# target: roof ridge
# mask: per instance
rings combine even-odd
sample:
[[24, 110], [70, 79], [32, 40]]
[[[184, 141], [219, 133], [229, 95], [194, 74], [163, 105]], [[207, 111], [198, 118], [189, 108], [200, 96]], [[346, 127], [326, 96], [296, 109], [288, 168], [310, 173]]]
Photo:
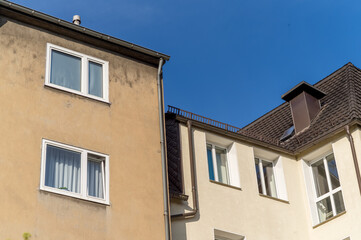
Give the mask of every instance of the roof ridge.
[[350, 62], [347, 63], [330, 74], [320, 80], [314, 84], [312, 85], [316, 87], [325, 81], [331, 78], [335, 75], [336, 75], [345, 70], [351, 67], [353, 67], [359, 69], [355, 66]]
[[346, 71], [346, 76], [348, 92], [349, 92], [348, 101], [348, 112], [351, 117], [353, 114], [354, 109], [354, 105], [355, 105], [353, 100], [354, 100], [355, 95], [354, 90], [354, 83], [352, 78], [351, 75], [352, 74], [350, 70], [351, 70], [349, 66]]

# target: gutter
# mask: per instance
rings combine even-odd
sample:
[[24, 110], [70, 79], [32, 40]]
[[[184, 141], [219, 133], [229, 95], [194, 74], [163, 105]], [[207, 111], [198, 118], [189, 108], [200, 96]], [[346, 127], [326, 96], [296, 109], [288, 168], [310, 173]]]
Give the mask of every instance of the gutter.
[[0, 0], [0, 7], [2, 7], [16, 11], [46, 21], [78, 32], [84, 34], [106, 41], [126, 48], [134, 50], [153, 57], [158, 58], [162, 58], [167, 61], [170, 59], [170, 56], [152, 50], [117, 38], [112, 37], [108, 35], [89, 29], [55, 17], [39, 12], [11, 2], [3, 0]]
[[353, 138], [350, 132], [350, 128], [348, 124], [346, 127], [345, 125], [346, 134], [347, 132], [348, 140], [349, 140], [352, 153], [353, 160], [356, 174], [358, 185], [360, 193], [361, 195], [361, 180], [360, 171], [359, 167], [354, 143]]
[[[231, 132], [212, 126], [208, 125], [205, 123], [194, 121], [193, 125], [198, 128], [206, 130], [219, 135], [226, 136], [232, 139], [240, 141], [244, 141], [248, 143], [255, 144], [255, 145], [271, 149], [275, 151], [283, 153], [292, 156], [294, 156], [294, 152], [286, 149], [279, 146], [269, 144], [253, 138], [236, 133]], [[186, 123], [188, 120], [188, 118], [181, 116], [176, 114], [176, 119], [182, 123]]]
[[193, 136], [192, 125], [192, 121], [188, 120], [187, 122], [188, 132], [189, 152], [190, 161], [191, 175], [192, 195], [192, 197], [193, 207], [191, 211], [185, 213], [177, 214], [171, 216], [172, 220], [178, 219], [191, 218], [195, 217], [198, 212], [197, 194], [195, 180], [195, 166], [194, 157], [193, 152], [194, 154], [193, 145]]
[[165, 130], [164, 107], [163, 84], [162, 71], [162, 67], [164, 64], [163, 58], [160, 58], [159, 63], [157, 77], [158, 98], [159, 116], [160, 137], [161, 151], [162, 177], [163, 181], [162, 180], [163, 194], [164, 215], [165, 231], [165, 240], [171, 240], [171, 229], [169, 212], [170, 212], [169, 194], [168, 181], [168, 168], [166, 158], [166, 148], [165, 135], [164, 128]]

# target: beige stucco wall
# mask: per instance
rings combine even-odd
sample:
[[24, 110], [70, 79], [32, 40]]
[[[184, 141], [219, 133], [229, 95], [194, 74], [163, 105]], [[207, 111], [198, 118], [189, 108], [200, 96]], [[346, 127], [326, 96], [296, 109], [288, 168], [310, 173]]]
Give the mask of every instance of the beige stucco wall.
[[[308, 234], [306, 227], [306, 214], [302, 199], [297, 189], [301, 188], [300, 176], [297, 171], [297, 162], [287, 156], [282, 156], [284, 175], [287, 187], [289, 203], [283, 202], [268, 198], [259, 195], [254, 164], [254, 152], [253, 147], [241, 142], [236, 142], [237, 157], [241, 190], [217, 184], [209, 181], [208, 166], [206, 152], [206, 134], [201, 130], [194, 130], [194, 147], [195, 151], [197, 188], [199, 196], [199, 213], [195, 219], [185, 220], [176, 220], [172, 222], [172, 231], [174, 240], [189, 239], [214, 239], [214, 229], [218, 229], [224, 231], [246, 236], [246, 240], [253, 240], [262, 239], [273, 240], [306, 239]], [[185, 178], [185, 192], [191, 198], [189, 176], [190, 173], [189, 168], [188, 142], [187, 130], [185, 126], [181, 126], [182, 152]], [[172, 201], [172, 214], [182, 212], [185, 206], [178, 201]], [[187, 232], [187, 237], [182, 237], [183, 232]], [[188, 200], [188, 207], [191, 207], [191, 200]]]
[[[164, 239], [164, 230], [160, 144], [156, 77], [157, 69], [143, 63], [69, 39], [1, 17], [0, 30], [0, 193], [0, 239], [20, 239], [23, 232], [30, 232], [35, 239]], [[107, 154], [110, 159], [110, 206], [99, 204], [46, 192], [39, 190], [40, 179], [41, 145], [43, 138]], [[46, 55], [46, 43], [53, 44], [98, 58], [109, 62], [109, 93], [111, 105], [44, 86]]]
[[[195, 239], [204, 240], [214, 239], [214, 229], [225, 231], [245, 236], [247, 240], [256, 240], [260, 239], [271, 240], [307, 239], [314, 240], [326, 239], [335, 240], [342, 240], [349, 236], [353, 239], [361, 239], [361, 233], [358, 229], [361, 222], [360, 216], [361, 202], [349, 142], [345, 135], [341, 135], [313, 148], [313, 150], [299, 155], [297, 159], [293, 157], [275, 152], [268, 149], [264, 149], [272, 158], [276, 155], [282, 156], [283, 169], [289, 203], [287, 203], [264, 197], [259, 195], [254, 165], [254, 146], [241, 142], [235, 142], [237, 150], [237, 161], [238, 161], [241, 190], [217, 184], [209, 181], [208, 166], [206, 152], [206, 139], [209, 134], [200, 129], [194, 129], [194, 143], [196, 167], [196, 178], [199, 197], [199, 214], [194, 218], [186, 220], [172, 220], [172, 226], [173, 240], [188, 240]], [[337, 163], [346, 209], [346, 213], [326, 223], [314, 228], [312, 221], [304, 172], [303, 157], [317, 156], [324, 149], [333, 149]], [[187, 126], [181, 125], [182, 161], [183, 160], [185, 193], [191, 197], [187, 202], [173, 199], [171, 203], [172, 214], [188, 211], [192, 206], [188, 144]], [[361, 158], [361, 133], [357, 131], [353, 133], [358, 154]], [[232, 141], [224, 137], [226, 143]]]
[[[361, 196], [359, 190], [349, 141], [345, 134], [341, 134], [341, 135], [329, 140], [327, 144], [316, 146], [314, 153], [319, 154], [318, 149], [327, 148], [327, 145], [331, 145], [335, 157], [342, 190], [346, 213], [314, 228], [312, 227], [311, 214], [309, 209], [308, 212], [308, 222], [309, 220], [308, 228], [311, 229], [309, 240], [329, 239], [334, 240], [342, 240], [349, 236], [352, 239], [361, 239], [361, 234], [359, 227], [361, 224]], [[357, 156], [360, 161], [361, 157], [361, 132], [356, 129], [351, 133], [354, 139]], [[308, 153], [303, 156], [301, 154], [300, 158], [307, 158]], [[308, 203], [309, 202], [305, 202], [306, 207]]]

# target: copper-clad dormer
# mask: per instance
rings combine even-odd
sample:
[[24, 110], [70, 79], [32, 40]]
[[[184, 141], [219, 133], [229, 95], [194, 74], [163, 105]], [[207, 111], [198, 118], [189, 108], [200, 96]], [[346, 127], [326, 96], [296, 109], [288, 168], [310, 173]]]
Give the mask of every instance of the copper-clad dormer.
[[295, 128], [295, 132], [297, 133], [310, 126], [311, 122], [317, 115], [321, 108], [319, 100], [326, 95], [326, 94], [306, 82], [303, 81], [290, 90], [282, 96], [282, 99], [289, 102], [292, 114], [293, 121]]

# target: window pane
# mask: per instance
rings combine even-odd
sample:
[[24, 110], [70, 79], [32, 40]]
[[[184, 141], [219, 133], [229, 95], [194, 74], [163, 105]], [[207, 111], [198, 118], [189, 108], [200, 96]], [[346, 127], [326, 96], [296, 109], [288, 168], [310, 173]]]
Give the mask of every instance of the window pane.
[[49, 145], [47, 145], [46, 150], [46, 158], [45, 181], [45, 185], [51, 187], [65, 190], [78, 193], [80, 192], [80, 168], [81, 154], [77, 152], [72, 151]]
[[226, 155], [226, 150], [224, 149], [217, 149], [216, 147], [216, 158], [217, 166], [218, 178], [219, 182], [226, 183], [224, 184], [229, 184], [228, 177], [228, 169]]
[[212, 147], [211, 145], [207, 145], [207, 155], [208, 163], [209, 179], [211, 180], [215, 180], [214, 173], [213, 161], [212, 152]]
[[312, 170], [314, 178], [317, 197], [319, 197], [328, 192], [329, 192], [329, 190], [327, 182], [326, 174], [324, 165], [323, 160], [321, 160], [313, 164], [312, 165]]
[[103, 166], [104, 160], [99, 160], [103, 158], [101, 158], [97, 156], [89, 154], [88, 159], [87, 179], [88, 195], [100, 198], [104, 198], [103, 181]]
[[331, 182], [332, 188], [333, 189], [334, 189], [340, 186], [339, 178], [337, 169], [336, 164], [334, 157], [334, 154], [332, 154], [326, 157], [326, 158], [330, 175]]
[[265, 182], [266, 191], [268, 196], [277, 197], [277, 195], [275, 179], [273, 171], [273, 164], [272, 162], [262, 161], [263, 167], [263, 171]]
[[333, 215], [333, 214], [330, 197], [328, 197], [324, 199], [318, 202], [317, 201], [317, 206], [318, 214], [320, 222], [322, 222], [332, 217]]
[[70, 55], [55, 50], [51, 50], [51, 65], [50, 82], [57, 85], [75, 90], [80, 91], [81, 89], [81, 59], [77, 57]]
[[91, 62], [89, 62], [89, 94], [94, 95], [99, 97], [103, 97], [103, 72], [102, 65], [97, 63]]
[[263, 194], [262, 188], [262, 184], [261, 177], [259, 169], [259, 159], [257, 158], [255, 158], [255, 166], [257, 181], [259, 193]]
[[338, 192], [333, 195], [336, 209], [336, 213], [338, 214], [345, 211], [345, 208], [343, 200], [342, 191], [340, 191]]

